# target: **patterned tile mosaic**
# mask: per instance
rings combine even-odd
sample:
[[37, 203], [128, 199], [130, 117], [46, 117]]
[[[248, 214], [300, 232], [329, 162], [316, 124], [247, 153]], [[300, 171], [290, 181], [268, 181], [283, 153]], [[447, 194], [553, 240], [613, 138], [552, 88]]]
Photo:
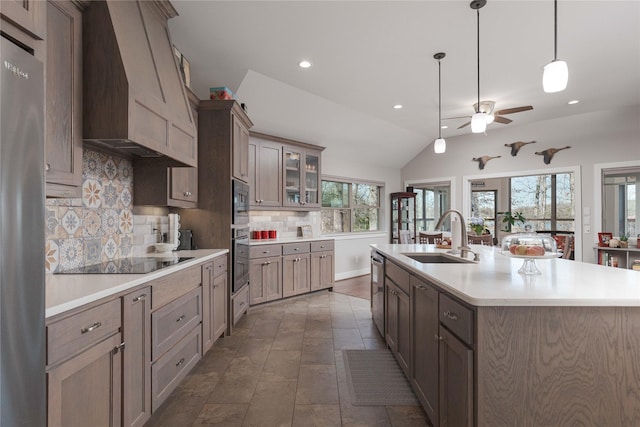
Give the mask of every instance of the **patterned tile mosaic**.
[[69, 268], [111, 260], [117, 258], [131, 256], [133, 252], [133, 168], [131, 160], [84, 148], [83, 159], [82, 197], [77, 199], [47, 199], [45, 208], [46, 254], [45, 266], [47, 272], [54, 272], [59, 268]]

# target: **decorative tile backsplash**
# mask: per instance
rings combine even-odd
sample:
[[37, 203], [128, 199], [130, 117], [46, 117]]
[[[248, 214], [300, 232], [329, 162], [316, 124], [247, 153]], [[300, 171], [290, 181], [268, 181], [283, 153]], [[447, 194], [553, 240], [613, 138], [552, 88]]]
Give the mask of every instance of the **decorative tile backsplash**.
[[45, 266], [47, 272], [54, 272], [59, 268], [68, 268], [108, 261], [117, 258], [131, 256], [133, 251], [133, 169], [131, 160], [92, 150], [84, 147], [83, 155], [82, 197], [77, 199], [47, 199], [45, 207], [46, 255]]
[[250, 211], [250, 230], [277, 230], [279, 238], [293, 238], [301, 235], [300, 228], [303, 225], [311, 225], [314, 237], [320, 235], [321, 231], [320, 212], [310, 211], [312, 212], [280, 211]]

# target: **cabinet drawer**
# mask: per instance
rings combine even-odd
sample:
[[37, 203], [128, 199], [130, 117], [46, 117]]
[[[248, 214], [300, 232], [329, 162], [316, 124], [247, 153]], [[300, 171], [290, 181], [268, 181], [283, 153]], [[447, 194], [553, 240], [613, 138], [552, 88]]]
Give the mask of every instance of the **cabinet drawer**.
[[439, 301], [439, 314], [440, 322], [448, 328], [452, 332], [468, 345], [473, 345], [474, 325], [474, 311], [466, 307], [444, 294], [440, 292]]
[[386, 276], [391, 279], [394, 283], [408, 295], [410, 292], [410, 285], [409, 287], [410, 276], [409, 272], [403, 269], [392, 262], [386, 262], [385, 264]]
[[278, 245], [259, 245], [250, 247], [250, 259], [269, 257], [278, 256], [282, 256], [282, 245], [276, 244]]
[[321, 241], [311, 242], [311, 252], [315, 252], [332, 251], [334, 250], [334, 241], [332, 240], [323, 240], [325, 241]]
[[90, 346], [119, 331], [121, 326], [121, 303], [119, 298], [100, 305], [55, 322], [47, 326], [47, 363], [51, 365], [74, 355], [83, 349]]
[[157, 309], [174, 300], [178, 297], [197, 287], [201, 284], [201, 267], [193, 267], [160, 278], [152, 282], [152, 310]]
[[156, 411], [161, 404], [176, 387], [201, 358], [201, 325], [196, 326], [175, 346], [159, 360], [152, 365], [152, 411]]
[[310, 245], [307, 241], [307, 243], [290, 243], [282, 245], [282, 255], [288, 255], [306, 253], [310, 253]]
[[237, 322], [247, 310], [249, 305], [249, 292], [250, 286], [245, 286], [238, 294], [234, 296], [233, 301], [233, 309], [232, 314], [233, 322], [234, 326]]
[[202, 320], [201, 306], [202, 308], [201, 288], [196, 288], [188, 293], [165, 306], [151, 315], [152, 327], [152, 360], [156, 360], [183, 337], [190, 330]]
[[214, 278], [226, 273], [227, 269], [227, 257], [226, 255], [215, 258], [212, 262], [213, 262], [213, 276]]

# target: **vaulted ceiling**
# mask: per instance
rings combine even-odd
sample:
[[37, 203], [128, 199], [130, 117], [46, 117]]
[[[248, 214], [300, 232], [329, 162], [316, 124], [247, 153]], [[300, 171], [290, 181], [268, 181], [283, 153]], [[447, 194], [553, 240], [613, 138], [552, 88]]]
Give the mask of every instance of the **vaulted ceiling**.
[[[358, 162], [400, 168], [432, 142], [438, 135], [438, 66], [432, 55], [444, 51], [447, 57], [442, 60], [442, 118], [471, 115], [477, 98], [476, 14], [467, 1], [204, 1], [177, 0], [173, 3], [180, 15], [169, 22], [174, 44], [190, 62], [192, 88], [198, 96], [206, 100], [210, 87], [226, 86], [235, 92], [237, 100], [244, 103], [255, 126], [253, 130], [327, 146], [326, 155], [351, 158]], [[480, 11], [480, 99], [496, 101], [496, 111], [531, 104], [534, 110], [510, 114], [511, 124], [494, 123], [487, 127], [488, 136], [495, 129], [559, 117], [640, 104], [640, 1], [558, 1], [558, 57], [569, 64], [569, 84], [565, 91], [551, 95], [542, 92], [542, 67], [553, 59], [554, 38], [553, 1], [491, 0]], [[442, 121], [450, 127], [441, 131], [444, 139], [471, 132], [469, 127], [457, 129], [467, 118]], [[305, 58], [313, 63], [310, 69], [301, 69], [297, 63]], [[393, 109], [394, 104], [403, 104], [403, 109]], [[575, 98], [580, 103], [568, 105]]]

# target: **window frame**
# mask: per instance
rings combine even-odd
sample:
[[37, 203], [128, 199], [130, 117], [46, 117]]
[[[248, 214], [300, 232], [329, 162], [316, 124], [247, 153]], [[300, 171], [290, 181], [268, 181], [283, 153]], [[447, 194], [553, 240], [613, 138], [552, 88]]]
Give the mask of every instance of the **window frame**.
[[[321, 210], [321, 235], [349, 235], [385, 232], [384, 223], [384, 206], [382, 202], [385, 196], [385, 183], [378, 181], [351, 178], [340, 176], [322, 175], [320, 182], [322, 188], [325, 181], [330, 182], [334, 182], [342, 184], [348, 184], [348, 206], [335, 207], [325, 206], [322, 205], [322, 200], [320, 200]], [[326, 211], [337, 211], [349, 211], [349, 231], [338, 231], [324, 232], [322, 222], [322, 213]], [[355, 213], [356, 209], [377, 209], [377, 230], [362, 230], [354, 231]], [[355, 205], [354, 194], [354, 185], [359, 185], [357, 184], [375, 186], [377, 189], [377, 206], [365, 205]]]

